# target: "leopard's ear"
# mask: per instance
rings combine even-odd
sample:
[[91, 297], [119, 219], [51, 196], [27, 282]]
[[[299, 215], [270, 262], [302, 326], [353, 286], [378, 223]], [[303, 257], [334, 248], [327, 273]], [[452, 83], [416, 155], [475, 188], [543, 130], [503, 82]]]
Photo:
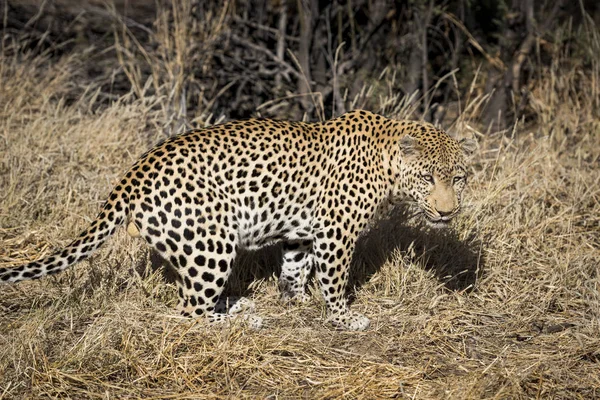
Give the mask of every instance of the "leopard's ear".
[[459, 144], [465, 156], [469, 157], [473, 155], [477, 148], [477, 141], [474, 139], [468, 138], [464, 138], [459, 141]]
[[399, 144], [401, 153], [407, 157], [411, 156], [415, 156], [419, 154], [421, 150], [421, 147], [415, 138], [409, 135], [405, 135], [405, 136], [401, 138]]

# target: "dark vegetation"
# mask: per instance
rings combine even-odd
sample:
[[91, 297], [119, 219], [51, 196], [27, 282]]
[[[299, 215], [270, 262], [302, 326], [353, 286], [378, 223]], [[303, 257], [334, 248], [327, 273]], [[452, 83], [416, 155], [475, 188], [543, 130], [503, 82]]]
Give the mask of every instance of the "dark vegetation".
[[464, 0], [429, 1], [355, 0], [331, 1], [307, 0], [195, 1], [175, 2], [142, 0], [109, 2], [56, 0], [44, 1], [27, 0], [4, 2], [4, 50], [10, 52], [15, 45], [53, 58], [78, 52], [83, 55], [75, 86], [93, 81], [100, 89], [94, 106], [105, 105], [131, 91], [138, 97], [161, 95], [170, 129], [209, 117], [235, 119], [259, 115], [288, 118], [326, 119], [354, 108], [389, 109], [398, 104], [378, 104], [377, 97], [394, 93], [392, 102], [407, 101], [412, 116], [442, 123], [452, 122], [462, 111], [460, 101], [463, 94], [469, 92], [487, 98], [478, 119], [486, 126], [504, 129], [520, 119], [535, 122], [536, 116], [528, 97], [532, 88], [550, 69], [594, 68], [597, 48], [589, 29], [600, 17], [600, 6], [593, 0], [566, 1]]

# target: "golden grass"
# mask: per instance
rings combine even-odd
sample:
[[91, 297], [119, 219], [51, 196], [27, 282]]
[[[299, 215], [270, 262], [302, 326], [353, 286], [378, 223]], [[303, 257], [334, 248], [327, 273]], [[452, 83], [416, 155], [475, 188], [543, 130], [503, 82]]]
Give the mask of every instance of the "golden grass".
[[[280, 305], [275, 281], [277, 249], [243, 257], [231, 291], [236, 292], [251, 279], [250, 289], [266, 327], [256, 332], [241, 325], [211, 326], [181, 321], [170, 313], [176, 300], [174, 287], [152, 268], [146, 248], [120, 231], [95, 255], [59, 276], [0, 288], [0, 398], [343, 398], [600, 398], [600, 217], [600, 121], [594, 108], [599, 82], [589, 75], [574, 97], [569, 84], [582, 76], [554, 76], [550, 71], [531, 93], [538, 117], [536, 126], [517, 125], [513, 132], [482, 134], [469, 128], [464, 118], [456, 128], [467, 134], [476, 133], [480, 143], [464, 211], [452, 232], [426, 232], [406, 220], [402, 207], [380, 222], [358, 246], [354, 276], [354, 309], [369, 315], [373, 326], [366, 332], [338, 332], [325, 323], [324, 303], [315, 292], [310, 305]], [[157, 99], [124, 99], [101, 111], [89, 111], [95, 87], [78, 88], [80, 101], [66, 107], [61, 99], [72, 87], [75, 59], [65, 58], [53, 64], [42, 58], [3, 57], [0, 72], [0, 266], [10, 266], [32, 260], [66, 243], [93, 218], [112, 185], [136, 158], [160, 138]]]

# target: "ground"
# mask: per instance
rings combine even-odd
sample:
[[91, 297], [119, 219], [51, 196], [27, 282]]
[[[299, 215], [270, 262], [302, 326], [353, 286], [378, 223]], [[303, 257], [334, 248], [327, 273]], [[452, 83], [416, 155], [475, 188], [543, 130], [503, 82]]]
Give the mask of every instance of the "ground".
[[[597, 176], [600, 157], [600, 125], [587, 102], [558, 101], [542, 86], [532, 93], [544, 117], [508, 132], [480, 131], [463, 118], [448, 129], [479, 140], [463, 211], [450, 232], [424, 231], [400, 207], [382, 219], [362, 241], [355, 256], [353, 308], [371, 318], [371, 328], [364, 332], [341, 332], [326, 324], [324, 304], [316, 291], [307, 305], [281, 305], [277, 288], [277, 248], [242, 256], [230, 291], [252, 296], [266, 324], [258, 332], [240, 324], [213, 326], [183, 322], [171, 313], [176, 300], [175, 287], [155, 265], [142, 242], [128, 237], [123, 229], [90, 259], [56, 277], [0, 288], [0, 398], [70, 397], [75, 398], [435, 398], [600, 398], [600, 295], [597, 272], [600, 261], [600, 183]], [[85, 99], [67, 106], [59, 100], [70, 81], [68, 60], [50, 67], [34, 62], [4, 60], [0, 85], [0, 266], [9, 266], [29, 261], [65, 244], [94, 217], [109, 190], [137, 157], [163, 136], [151, 100], [129, 100], [93, 112]]]

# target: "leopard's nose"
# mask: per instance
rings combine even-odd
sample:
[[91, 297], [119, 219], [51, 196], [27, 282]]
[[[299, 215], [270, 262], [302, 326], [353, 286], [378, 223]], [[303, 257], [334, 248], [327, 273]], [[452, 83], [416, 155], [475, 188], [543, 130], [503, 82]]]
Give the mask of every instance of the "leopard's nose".
[[452, 214], [452, 211], [448, 211], [436, 210], [441, 217], [443, 217], [448, 216]]

